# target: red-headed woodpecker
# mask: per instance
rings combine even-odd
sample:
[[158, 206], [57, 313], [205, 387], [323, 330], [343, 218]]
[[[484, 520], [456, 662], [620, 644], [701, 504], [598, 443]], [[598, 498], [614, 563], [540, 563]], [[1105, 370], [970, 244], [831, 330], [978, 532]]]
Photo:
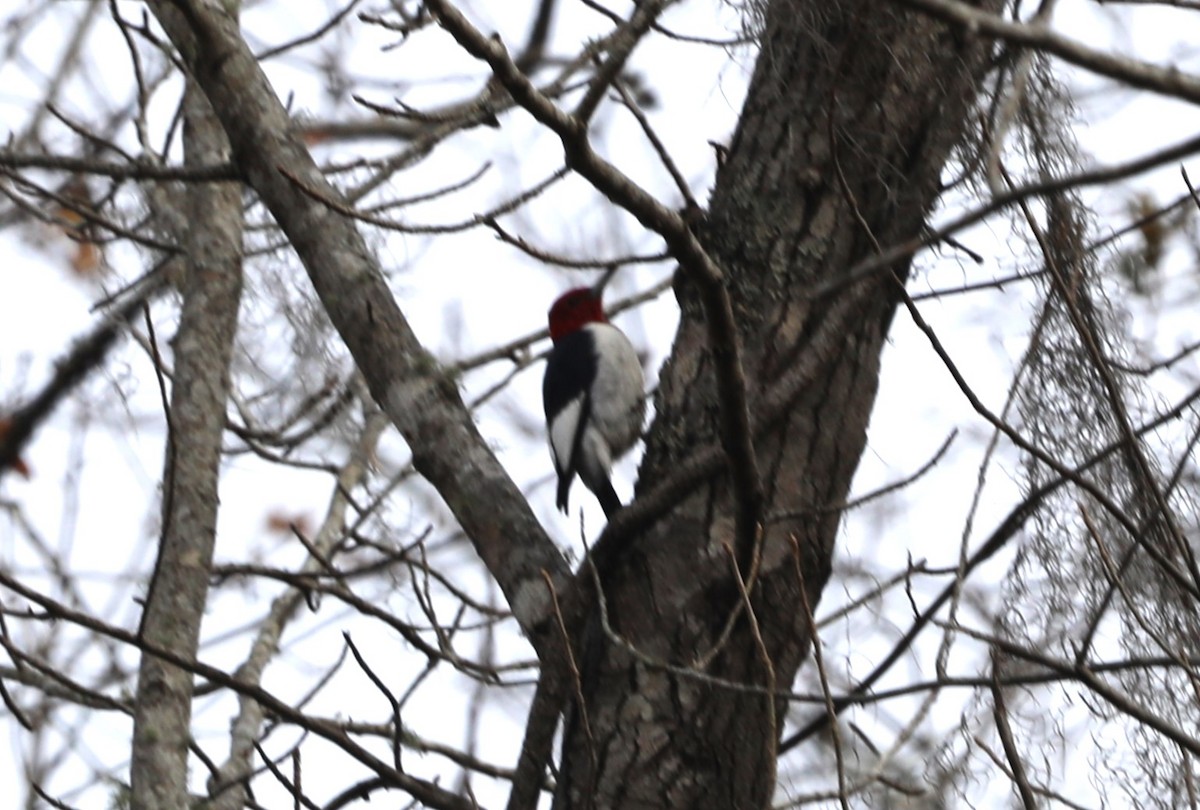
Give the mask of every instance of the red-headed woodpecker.
[[551, 453], [558, 478], [556, 505], [566, 513], [569, 489], [576, 474], [595, 495], [609, 519], [622, 505], [610, 482], [611, 463], [630, 449], [640, 435], [645, 405], [643, 372], [635, 350], [626, 336], [608, 322], [601, 303], [603, 288], [612, 274], [610, 270], [595, 287], [572, 289], [558, 298], [549, 311], [549, 331], [554, 344], [549, 356], [543, 384], [543, 398]]

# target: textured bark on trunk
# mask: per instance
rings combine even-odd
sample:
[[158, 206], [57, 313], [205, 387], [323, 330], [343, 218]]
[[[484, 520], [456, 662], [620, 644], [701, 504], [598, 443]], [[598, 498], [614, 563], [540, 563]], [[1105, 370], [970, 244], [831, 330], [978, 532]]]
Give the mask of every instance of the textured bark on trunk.
[[[752, 405], [801, 358], [823, 358], [783, 418], [761, 434], [756, 443], [765, 496], [760, 567], [752, 596], [754, 623], [741, 616], [704, 673], [717, 679], [787, 690], [811, 644], [804, 597], [815, 606], [829, 573], [840, 512], [861, 453], [876, 391], [880, 352], [898, 300], [892, 274], [877, 275], [827, 296], [813, 295], [877, 249], [917, 236], [938, 193], [941, 171], [962, 133], [991, 51], [987, 42], [963, 36], [938, 22], [873, 1], [775, 0], [768, 7], [762, 47], [740, 122], [714, 191], [709, 212], [696, 229], [726, 274], [740, 327]], [[740, 597], [731, 568], [735, 556], [746, 573], [749, 549], [726, 550], [735, 541], [732, 490], [727, 475], [696, 492], [603, 572], [610, 628], [643, 654], [635, 657], [593, 621], [581, 656], [583, 708], [575, 707], [567, 724], [556, 808], [759, 808], [771, 801], [783, 704], [760, 693], [733, 690], [647, 661], [691, 667], [710, 653]], [[713, 355], [696, 288], [682, 277], [676, 289], [683, 313], [672, 356], [664, 368], [638, 491], [649, 488], [698, 446], [717, 442], [719, 426]], [[903, 280], [908, 265], [890, 268]]]
[[[189, 659], [195, 657], [207, 595], [216, 530], [220, 454], [230, 382], [230, 363], [242, 288], [241, 255], [242, 218], [241, 185], [236, 183], [193, 184], [187, 190], [186, 232], [173, 234], [187, 250], [181, 318], [174, 344], [174, 372], [169, 414], [160, 547], [139, 633], [146, 642]], [[131, 806], [137, 810], [174, 810], [188, 807], [187, 766], [193, 686], [193, 673], [145, 653], [140, 664], [135, 707], [131, 765]], [[215, 165], [229, 159], [229, 144], [206, 98], [190, 81], [184, 100], [185, 165]]]

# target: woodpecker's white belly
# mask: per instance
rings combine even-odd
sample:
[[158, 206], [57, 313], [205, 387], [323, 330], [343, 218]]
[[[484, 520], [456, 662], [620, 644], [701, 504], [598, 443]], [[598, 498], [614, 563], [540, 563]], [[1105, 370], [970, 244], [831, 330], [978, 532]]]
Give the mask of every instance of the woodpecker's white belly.
[[606, 323], [592, 323], [583, 328], [590, 333], [595, 344], [597, 360], [596, 375], [591, 394], [591, 424], [598, 436], [607, 446], [605, 469], [616, 459], [629, 450], [639, 437], [644, 417], [644, 379], [640, 362], [632, 344], [620, 330]]

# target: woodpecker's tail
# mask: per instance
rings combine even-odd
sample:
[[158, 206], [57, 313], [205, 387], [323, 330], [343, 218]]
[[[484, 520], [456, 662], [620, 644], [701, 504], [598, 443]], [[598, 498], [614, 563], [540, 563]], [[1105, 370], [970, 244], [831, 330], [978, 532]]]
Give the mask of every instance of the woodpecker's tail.
[[622, 508], [623, 505], [612, 486], [609, 480], [605, 477], [594, 492], [606, 516], [609, 521], [615, 513]]
[[570, 487], [574, 477], [574, 471], [559, 474], [556, 498], [556, 504], [558, 509], [564, 514], [568, 514], [568, 500]]

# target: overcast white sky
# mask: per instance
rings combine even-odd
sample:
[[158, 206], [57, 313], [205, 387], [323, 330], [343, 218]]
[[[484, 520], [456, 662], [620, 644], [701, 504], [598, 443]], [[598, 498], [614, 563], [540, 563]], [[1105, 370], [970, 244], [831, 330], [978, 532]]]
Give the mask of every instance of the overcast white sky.
[[[0, 501], [17, 501], [46, 544], [67, 558], [89, 611], [131, 628], [139, 613], [131, 597], [152, 563], [163, 436], [158, 384], [143, 350], [128, 341], [105, 370], [39, 432], [25, 455], [34, 472], [29, 480], [5, 476]], [[954, 428], [962, 432], [943, 464], [895, 500], [848, 518], [839, 552], [839, 570], [864, 565], [877, 572], [902, 570], [908, 557], [946, 566], [955, 562], [986, 433], [924, 340], [901, 312], [884, 359], [882, 388], [855, 491], [864, 492], [908, 475], [928, 459]], [[549, 301], [580, 277], [546, 271], [482, 230], [451, 239], [371, 234], [402, 307], [423, 340], [443, 360], [452, 361], [541, 328]], [[0, 408], [22, 401], [45, 381], [55, 358], [97, 319], [90, 309], [102, 291], [68, 271], [72, 245], [44, 225], [26, 223], [0, 230]], [[655, 39], [632, 60], [662, 101], [649, 117], [702, 200], [712, 179], [710, 142], [729, 140], [752, 59], [745, 49], [723, 50]], [[463, 178], [488, 160], [493, 167], [478, 190], [420, 208], [408, 216], [419, 224], [462, 220], [511, 189], [538, 181], [558, 167], [562, 153], [523, 113], [511, 113], [500, 128], [460, 136], [392, 185], [397, 197]], [[997, 411], [1002, 405], [1012, 365], [1022, 350], [1033, 299], [1024, 286], [930, 302], [921, 307], [983, 399]], [[419, 106], [455, 101], [478, 84], [479, 69], [440, 31], [423, 32], [399, 50], [382, 50], [388, 38], [356, 21], [338, 35], [355, 39], [350, 74], [375, 77], [353, 91], [382, 104], [399, 95]], [[1129, 159], [1200, 131], [1200, 111], [1083, 76], [1078, 133], [1083, 150], [1102, 163]], [[218, 557], [232, 562], [263, 546], [268, 511], [320, 517], [330, 489], [324, 475], [284, 471], [248, 456], [230, 459], [224, 474]], [[480, 412], [479, 425], [543, 519], [578, 557], [577, 520], [554, 513], [549, 460], [540, 434], [540, 364], [519, 376], [508, 391]], [[507, 223], [547, 250], [607, 255], [656, 252], [659, 244], [574, 181]], [[339, 652], [344, 629], [403, 690], [424, 662], [404, 655], [399, 641], [330, 604], [302, 623], [264, 685], [282, 696], [300, 696], [316, 670]], [[1101, 7], [1075, 0], [1059, 4], [1059, 27], [1085, 42], [1196, 68], [1195, 36], [1182, 37], [1173, 10]], [[27, 34], [18, 58], [0, 65], [0, 126], [20, 133], [82, 3], [60, 4]], [[913, 293], [1009, 274], [1027, 252], [1001, 222], [969, 230], [960, 240], [986, 258], [981, 267], [948, 251], [919, 259]], [[90, 69], [64, 92], [62, 109], [83, 120], [128, 98], [129, 68], [124, 46], [102, 7], [86, 57]], [[461, 742], [467, 681], [442, 672], [403, 718], [421, 735], [453, 744]], [[620, 168], [672, 204], [679, 200], [630, 118], [612, 111], [602, 119], [601, 144]], [[264, 587], [216, 602], [206, 619], [204, 660], [220, 665], [239, 662], [246, 643], [226, 634], [263, 613], [271, 593]], [[300, 115], [346, 117], [349, 107], [332, 105], [311, 69], [312, 50], [267, 65], [277, 91]], [[261, 3], [245, 11], [244, 26], [258, 49], [311, 30], [326, 17], [327, 3]], [[1194, 314], [1156, 310], [1155, 302], [1119, 295], [1133, 329], [1160, 355], [1198, 337]], [[670, 347], [676, 315], [670, 293], [617, 321], [646, 355], [650, 378]], [[523, 719], [522, 692], [486, 707], [479, 756], [511, 767]], [[129, 722], [110, 716], [88, 723], [73, 753], [121, 772], [128, 755]], [[1000, 452], [977, 516], [975, 538], [986, 534], [1017, 498], [1019, 469], [1013, 453]], [[373, 721], [386, 717], [386, 704], [350, 666], [342, 686], [321, 698], [320, 710]], [[835, 627], [827, 640], [833, 669], [863, 674], [893, 639], [887, 632], [864, 640]], [[667, 18], [678, 30], [718, 38], [737, 34], [737, 14], [714, 0], [698, 0]], [[498, 30], [510, 44], [524, 38], [530, 2], [462, 4], [482, 30]], [[0, 564], [42, 583], [44, 562], [0, 512]], [[597, 16], [568, 1], [556, 22], [554, 52], [569, 53], [601, 24]], [[1178, 249], [1166, 261], [1157, 300], [1167, 303], [1195, 293], [1197, 276], [1191, 256]], [[435, 522], [434, 538], [447, 539], [453, 530], [402, 490], [389, 506], [399, 534]], [[220, 754], [232, 703], [223, 699], [204, 701], [196, 717], [197, 739]], [[147, 269], [147, 258], [116, 245], [106, 250], [109, 289]], [[29, 739], [14, 725], [0, 739], [0, 783], [12, 784]], [[51, 786], [80, 808], [105, 808], [109, 797], [98, 791], [69, 796], [83, 774], [68, 764]], [[1185, 191], [1174, 166], [1129, 183], [1165, 201]], [[611, 294], [627, 295], [668, 276], [672, 267], [662, 264], [622, 274]], [[345, 785], [345, 775], [309, 760], [305, 784], [320, 798]], [[1126, 196], [1106, 190], [1091, 195], [1100, 233], [1126, 209]], [[461, 546], [443, 553], [464, 557], [456, 572], [462, 583], [484, 593], [487, 577]], [[834, 577], [821, 608], [830, 611], [862, 588], [862, 581]], [[466, 376], [466, 397], [484, 391], [508, 370], [497, 366]], [[501, 659], [528, 658], [531, 652], [511, 634], [502, 640]], [[483, 806], [502, 805], [503, 787], [475, 781]], [[624, 497], [632, 491], [636, 458], [620, 465], [616, 486]], [[585, 517], [592, 534], [600, 524], [600, 512], [578, 486], [572, 501], [589, 503]], [[300, 550], [279, 539], [270, 562], [300, 561]], [[392, 437], [380, 453], [385, 464], [404, 460], [403, 445]], [[263, 357], [285, 368], [287, 346], [263, 345]], [[174, 313], [160, 306], [158, 338], [166, 341]], [[419, 773], [444, 761], [410, 756], [405, 763]], [[351, 144], [336, 154], [396, 148]], [[127, 17], [142, 14], [140, 5], [121, 3]], [[152, 126], [161, 127], [170, 111], [164, 104]], [[906, 617], [900, 597], [894, 622], [903, 626]], [[62, 131], [51, 147], [72, 147]], [[0, 16], [18, 5], [0, 0]], [[129, 130], [119, 140], [136, 148]], [[251, 304], [248, 319], [263, 317]], [[935, 721], [951, 728], [957, 717]]]

